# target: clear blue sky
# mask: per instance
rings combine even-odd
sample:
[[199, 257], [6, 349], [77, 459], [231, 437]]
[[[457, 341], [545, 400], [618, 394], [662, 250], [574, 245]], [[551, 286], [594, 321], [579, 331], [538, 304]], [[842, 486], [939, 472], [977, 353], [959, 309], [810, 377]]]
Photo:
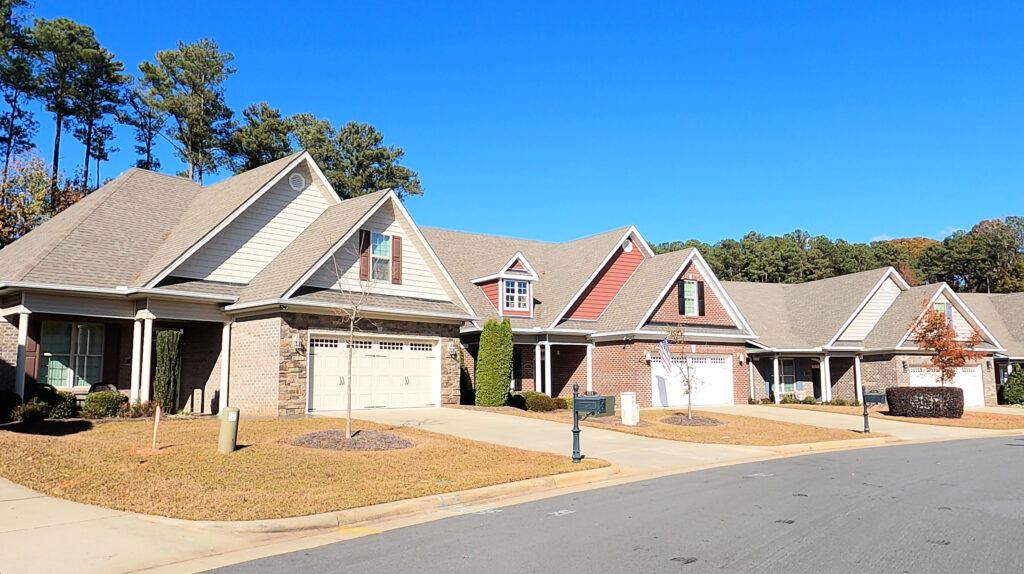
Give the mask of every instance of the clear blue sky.
[[[406, 203], [420, 225], [559, 241], [633, 223], [653, 242], [695, 238], [710, 242], [755, 231], [777, 235], [797, 228], [854, 241], [920, 235], [938, 238], [983, 219], [1024, 213], [1024, 6], [969, 2], [868, 2], [728, 4], [724, 2], [604, 3], [498, 2], [283, 2], [36, 0], [36, 16], [65, 16], [92, 26], [101, 41], [134, 72], [139, 62], [179, 41], [211, 36], [236, 57], [237, 73], [227, 82], [227, 99], [235, 111], [263, 99], [287, 114], [309, 111], [338, 123], [354, 120], [373, 124], [406, 152], [406, 165], [419, 172], [427, 193]], [[122, 149], [102, 170], [111, 176], [133, 163], [131, 132], [121, 129], [115, 144]], [[52, 118], [43, 112], [39, 140], [45, 157], [52, 151]], [[62, 161], [69, 168], [81, 162], [82, 148], [68, 136]], [[166, 172], [180, 169], [166, 146], [159, 155]]]

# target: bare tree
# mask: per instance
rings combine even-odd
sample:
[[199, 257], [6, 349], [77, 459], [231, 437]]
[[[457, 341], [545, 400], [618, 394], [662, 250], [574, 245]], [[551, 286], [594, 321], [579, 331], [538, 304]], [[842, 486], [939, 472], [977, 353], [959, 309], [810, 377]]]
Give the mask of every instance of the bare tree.
[[[687, 420], [693, 420], [692, 412], [693, 392], [703, 384], [703, 380], [697, 376], [697, 369], [693, 362], [693, 358], [687, 350], [683, 329], [680, 327], [674, 327], [667, 330], [667, 337], [669, 342], [680, 345], [682, 349], [682, 361], [679, 367], [679, 375], [685, 392], [687, 396]], [[673, 375], [670, 371], [669, 376]]]

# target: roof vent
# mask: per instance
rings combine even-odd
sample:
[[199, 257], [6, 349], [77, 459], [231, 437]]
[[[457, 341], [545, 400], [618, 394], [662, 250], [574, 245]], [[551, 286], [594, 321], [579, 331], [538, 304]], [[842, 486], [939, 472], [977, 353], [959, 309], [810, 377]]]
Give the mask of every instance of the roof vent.
[[292, 173], [288, 179], [289, 184], [292, 189], [296, 191], [302, 191], [306, 186], [305, 178], [301, 174], [297, 173]]
[[622, 247], [623, 251], [627, 253], [631, 252], [633, 248], [633, 243], [628, 238], [627, 240], [623, 242]]

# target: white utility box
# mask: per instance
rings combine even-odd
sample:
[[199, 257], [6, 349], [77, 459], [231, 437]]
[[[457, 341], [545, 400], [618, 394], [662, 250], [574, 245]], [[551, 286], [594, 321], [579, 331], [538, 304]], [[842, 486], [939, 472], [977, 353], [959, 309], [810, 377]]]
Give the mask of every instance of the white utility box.
[[624, 392], [620, 394], [620, 408], [622, 424], [630, 426], [636, 426], [639, 422], [639, 409], [636, 398], [636, 392]]

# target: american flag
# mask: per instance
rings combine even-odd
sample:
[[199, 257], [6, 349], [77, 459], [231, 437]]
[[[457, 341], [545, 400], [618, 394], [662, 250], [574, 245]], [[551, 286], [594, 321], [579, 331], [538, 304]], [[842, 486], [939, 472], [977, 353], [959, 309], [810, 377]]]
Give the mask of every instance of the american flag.
[[661, 363], [666, 373], [672, 373], [672, 368], [671, 355], [669, 351], [669, 343], [667, 337], [657, 345], [658, 352]]

